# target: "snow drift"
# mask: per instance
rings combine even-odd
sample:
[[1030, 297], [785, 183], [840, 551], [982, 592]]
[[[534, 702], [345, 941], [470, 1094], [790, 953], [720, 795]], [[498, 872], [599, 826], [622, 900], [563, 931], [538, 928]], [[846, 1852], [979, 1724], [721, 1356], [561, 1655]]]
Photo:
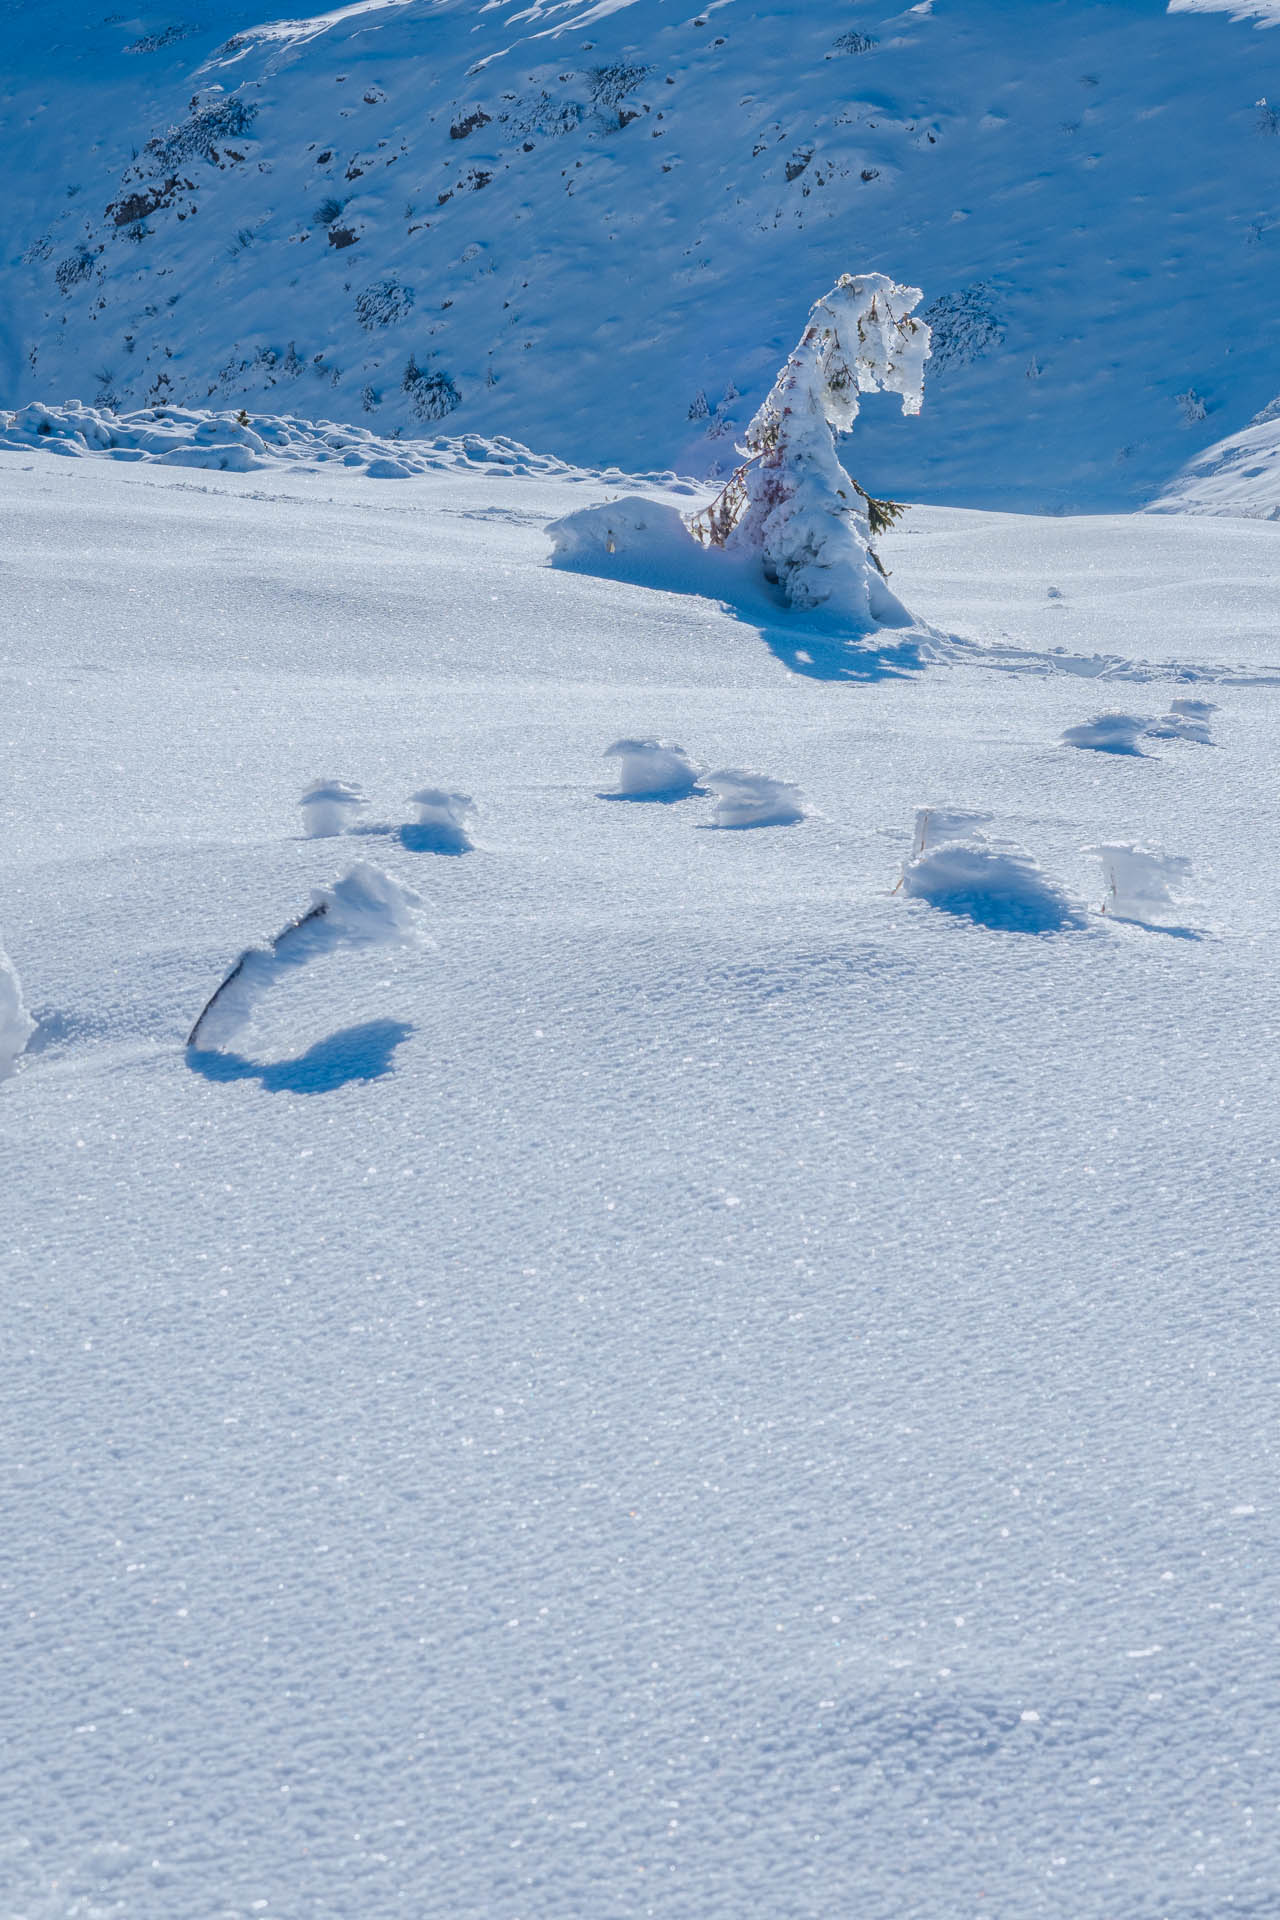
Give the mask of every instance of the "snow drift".
[[477, 813], [476, 804], [469, 795], [429, 785], [410, 796], [418, 811], [418, 820], [402, 829], [401, 840], [410, 850], [457, 854], [473, 850], [474, 842], [471, 836]]
[[[1082, 925], [1082, 915], [1066, 893], [1047, 876], [1030, 853], [1009, 840], [989, 839], [976, 822], [990, 817], [948, 809], [922, 809], [917, 811], [912, 854], [904, 869], [899, 889], [908, 896], [991, 929], [1044, 934]], [[930, 822], [937, 822], [937, 835], [930, 832]]]
[[330, 837], [342, 834], [365, 802], [358, 786], [335, 778], [320, 779], [305, 790], [299, 802], [303, 816], [304, 832], [308, 838]]
[[1103, 843], [1083, 849], [1101, 860], [1107, 888], [1101, 911], [1113, 918], [1154, 925], [1171, 924], [1184, 918], [1187, 909], [1195, 904], [1187, 890], [1192, 876], [1192, 863], [1186, 856], [1174, 855], [1141, 843]]
[[742, 769], [725, 769], [705, 775], [703, 784], [717, 797], [711, 825], [725, 829], [743, 829], [796, 824], [805, 817], [806, 809], [798, 786], [763, 774]]
[[188, 1036], [188, 1047], [223, 1048], [245, 1025], [262, 995], [311, 961], [346, 946], [423, 945], [427, 941], [416, 917], [422, 899], [382, 870], [359, 861], [330, 886], [314, 890], [310, 910], [284, 928], [268, 945], [246, 950], [206, 1004]]

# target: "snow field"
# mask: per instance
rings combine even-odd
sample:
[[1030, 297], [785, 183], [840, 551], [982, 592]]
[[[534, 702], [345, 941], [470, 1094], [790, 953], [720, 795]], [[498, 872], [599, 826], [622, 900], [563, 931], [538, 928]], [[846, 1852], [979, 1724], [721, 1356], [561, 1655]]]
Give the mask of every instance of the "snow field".
[[[1206, 521], [1046, 522], [916, 511], [883, 549], [903, 598], [973, 651], [907, 669], [895, 653], [848, 680], [815, 631], [730, 603], [547, 567], [546, 523], [598, 489], [562, 480], [425, 475], [382, 490], [340, 473], [204, 474], [0, 453], [9, 627], [0, 858], [6, 930], [38, 1028], [0, 1099], [0, 1336], [13, 1359], [2, 1415], [11, 1486], [2, 1562], [15, 1620], [3, 1660], [14, 1840], [0, 1866], [16, 1914], [85, 1901], [141, 1919], [348, 1907], [379, 1920], [413, 1900], [450, 1920], [557, 1920], [574, 1911], [679, 1920], [976, 1914], [1175, 1920], [1267, 1907], [1279, 1857], [1268, 1801], [1277, 1578], [1269, 1465], [1265, 1252], [1273, 1226], [1276, 898], [1259, 881], [1274, 730], [1274, 528]], [[315, 956], [257, 1000], [229, 1055], [185, 1054], [191, 1018], [236, 951], [333, 878], [336, 847], [298, 837], [292, 799], [336, 754], [374, 796], [412, 793], [424, 777], [483, 798], [485, 855], [432, 866], [430, 953], [366, 943]], [[1032, 938], [892, 895], [922, 794], [986, 815], [1073, 899], [1099, 899], [1098, 844], [1175, 848], [1212, 876], [1213, 935], [1167, 939], [1103, 915], [1082, 936]], [[683, 741], [711, 766], [785, 768], [815, 808], [802, 833], [693, 833], [684, 807], [600, 805], [600, 748], [625, 724], [632, 738]], [[1218, 752], [1065, 753], [1060, 733], [1105, 704], [1083, 661], [1141, 674], [1151, 714], [1212, 681]], [[419, 884], [423, 863], [389, 831], [375, 858], [398, 885]]]

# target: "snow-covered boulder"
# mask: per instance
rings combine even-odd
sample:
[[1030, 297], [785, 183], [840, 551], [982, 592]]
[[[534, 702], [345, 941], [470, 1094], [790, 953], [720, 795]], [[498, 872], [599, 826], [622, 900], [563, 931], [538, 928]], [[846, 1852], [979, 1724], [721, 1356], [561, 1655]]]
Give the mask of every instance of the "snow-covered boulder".
[[4, 949], [0, 946], [0, 1080], [9, 1075], [35, 1029], [36, 1023], [27, 1012], [18, 976]]
[[345, 946], [429, 944], [419, 921], [420, 895], [371, 864], [359, 861], [329, 886], [313, 890], [311, 907], [264, 946], [246, 949], [207, 1003], [189, 1034], [189, 1047], [222, 1048], [245, 1026], [261, 996], [301, 966]]
[[692, 791], [698, 780], [700, 770], [681, 747], [674, 743], [652, 738], [624, 738], [613, 742], [605, 751], [604, 758], [617, 760], [618, 785], [614, 797], [625, 798], [667, 797]]
[[717, 797], [712, 823], [716, 828], [741, 829], [795, 824], [805, 818], [806, 810], [798, 785], [745, 769], [724, 769], [705, 775], [703, 784]]
[[299, 803], [303, 816], [304, 831], [307, 837], [333, 837], [344, 832], [364, 804], [363, 794], [357, 785], [332, 777], [316, 781], [304, 791]]
[[1102, 861], [1106, 889], [1101, 911], [1113, 918], [1154, 925], [1173, 924], [1185, 918], [1186, 910], [1194, 904], [1187, 889], [1192, 877], [1192, 863], [1186, 856], [1174, 855], [1140, 843], [1103, 843], [1083, 849]]

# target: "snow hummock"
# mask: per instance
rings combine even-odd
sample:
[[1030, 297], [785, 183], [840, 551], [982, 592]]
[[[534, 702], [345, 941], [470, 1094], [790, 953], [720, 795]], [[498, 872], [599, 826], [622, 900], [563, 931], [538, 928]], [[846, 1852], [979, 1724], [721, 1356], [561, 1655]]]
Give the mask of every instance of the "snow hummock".
[[671, 742], [652, 738], [624, 738], [613, 742], [605, 751], [604, 758], [617, 760], [618, 785], [616, 792], [607, 797], [636, 799], [673, 796], [691, 792], [698, 780], [700, 770], [683, 748]]
[[414, 793], [410, 798], [418, 811], [418, 821], [401, 829], [401, 839], [411, 850], [458, 854], [473, 850], [474, 844], [471, 834], [477, 815], [476, 804], [468, 794], [428, 785]]
[[287, 926], [265, 946], [248, 948], [207, 1003], [190, 1032], [188, 1046], [221, 1049], [244, 1027], [262, 995], [311, 961], [344, 946], [423, 945], [425, 938], [416, 914], [422, 903], [419, 894], [367, 862], [358, 862], [329, 886], [314, 889], [309, 910]]
[[299, 802], [303, 814], [304, 830], [308, 838], [332, 837], [342, 834], [364, 804], [363, 794], [358, 786], [336, 778], [322, 778], [304, 790]]
[[792, 783], [761, 773], [730, 767], [703, 776], [703, 785], [717, 797], [711, 825], [718, 828], [737, 829], [792, 825], [804, 819], [807, 811], [799, 787]]
[[[1146, 510], [1155, 513], [1189, 513], [1273, 521], [1280, 519], [1280, 421], [1273, 401], [1245, 427], [1204, 449], [1184, 466]], [[1280, 4], [1275, 17], [1280, 24]]]
[[0, 1080], [10, 1074], [36, 1028], [36, 1023], [27, 1012], [18, 975], [4, 949], [0, 946]]
[[1105, 842], [1084, 849], [1102, 862], [1107, 891], [1100, 911], [1114, 918], [1158, 925], [1178, 921], [1193, 903], [1185, 889], [1192, 876], [1192, 862], [1188, 857], [1169, 853], [1138, 842]]
[[[977, 822], [991, 817], [948, 808], [917, 810], [912, 854], [904, 868], [899, 888], [905, 895], [992, 929], [1037, 933], [1053, 932], [1083, 924], [1079, 910], [1063, 889], [1047, 875], [1029, 852], [1007, 839], [989, 839]], [[938, 836], [929, 830], [937, 822]]]
[[1147, 731], [1151, 723], [1149, 718], [1117, 712], [1106, 712], [1091, 720], [1068, 727], [1062, 734], [1062, 742], [1073, 747], [1120, 755], [1141, 756], [1138, 739]]
[[[44, 451], [65, 456], [101, 455], [119, 460], [244, 473], [282, 464], [313, 468], [336, 464], [374, 478], [401, 478], [451, 468], [482, 468], [524, 474], [566, 474], [570, 470], [555, 457], [539, 454], [507, 437], [380, 438], [364, 428], [284, 415], [234, 413], [161, 405], [122, 414], [73, 400], [59, 406], [33, 402], [8, 415], [0, 413], [0, 450]], [[670, 473], [643, 477], [657, 481], [675, 480]]]

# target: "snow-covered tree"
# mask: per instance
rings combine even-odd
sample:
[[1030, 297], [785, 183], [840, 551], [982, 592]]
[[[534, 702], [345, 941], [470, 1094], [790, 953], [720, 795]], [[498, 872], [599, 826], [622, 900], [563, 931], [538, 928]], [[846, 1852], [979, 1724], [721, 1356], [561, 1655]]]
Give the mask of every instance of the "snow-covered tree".
[[766, 576], [799, 608], [829, 605], [869, 626], [909, 622], [910, 617], [890, 589], [871, 542], [902, 510], [893, 503], [876, 501], [848, 475], [837, 456], [835, 434], [851, 429], [864, 393], [884, 391], [901, 395], [904, 415], [921, 411], [924, 364], [930, 350], [930, 328], [911, 314], [923, 295], [880, 274], [846, 275], [812, 308], [804, 333], [747, 429], [740, 450], [746, 457], [713, 504], [690, 520], [691, 531], [703, 544], [759, 553]]

